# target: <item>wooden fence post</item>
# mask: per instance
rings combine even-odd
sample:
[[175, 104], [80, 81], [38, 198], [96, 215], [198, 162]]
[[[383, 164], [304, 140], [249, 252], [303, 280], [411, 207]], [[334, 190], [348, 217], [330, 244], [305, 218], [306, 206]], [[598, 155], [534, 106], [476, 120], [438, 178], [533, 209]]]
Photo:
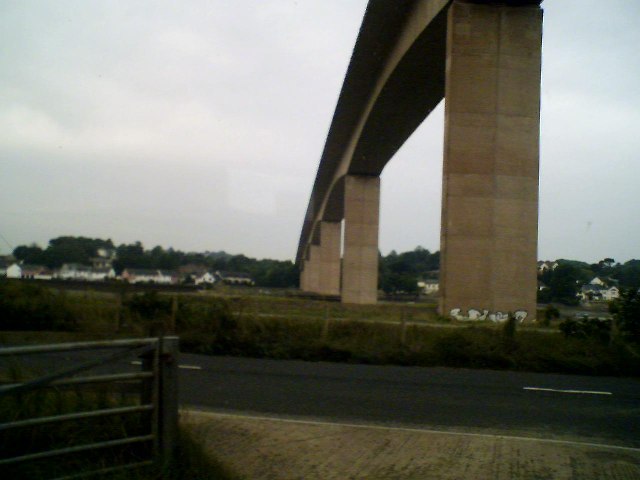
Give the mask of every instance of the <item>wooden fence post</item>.
[[401, 311], [401, 315], [400, 336], [400, 343], [403, 347], [406, 343], [406, 327], [407, 329], [406, 317], [404, 307]]
[[168, 464], [174, 456], [177, 445], [178, 438], [178, 369], [179, 341], [178, 337], [164, 337], [161, 342], [160, 373], [160, 391], [159, 400], [160, 406], [159, 417], [160, 450], [163, 463]]
[[324, 343], [328, 340], [329, 330], [329, 325], [330, 319], [329, 315], [328, 306], [325, 306], [323, 325], [322, 329], [321, 338]]

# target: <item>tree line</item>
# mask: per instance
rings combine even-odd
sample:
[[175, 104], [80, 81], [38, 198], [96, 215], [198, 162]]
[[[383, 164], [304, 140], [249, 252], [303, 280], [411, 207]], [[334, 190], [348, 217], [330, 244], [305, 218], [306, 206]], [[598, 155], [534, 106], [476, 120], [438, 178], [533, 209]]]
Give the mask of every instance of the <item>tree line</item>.
[[579, 303], [576, 295], [584, 284], [588, 283], [597, 276], [604, 280], [613, 279], [621, 290], [633, 290], [637, 291], [640, 287], [640, 260], [634, 259], [628, 261], [623, 264], [617, 263], [611, 258], [606, 258], [596, 263], [590, 264], [585, 262], [563, 259], [557, 260], [558, 266], [554, 269], [550, 269], [540, 274], [540, 281], [548, 288], [538, 291], [538, 301], [542, 303], [556, 302], [571, 305]]
[[[223, 252], [185, 252], [171, 248], [165, 249], [159, 245], [147, 250], [140, 241], [116, 246], [111, 239], [90, 238], [79, 236], [62, 236], [50, 240], [45, 249], [35, 244], [17, 246], [13, 252], [15, 258], [25, 263], [44, 265], [53, 269], [61, 267], [65, 263], [77, 263], [89, 265], [100, 249], [115, 252], [113, 267], [118, 275], [126, 268], [142, 268], [174, 270], [186, 265], [201, 265], [213, 270], [242, 272], [250, 274], [258, 286], [287, 288], [299, 286], [299, 272], [297, 266], [291, 261], [252, 258], [241, 254], [234, 255]], [[539, 302], [577, 303], [576, 294], [581, 286], [597, 276], [618, 280], [620, 289], [640, 289], [640, 260], [631, 260], [623, 264], [617, 263], [610, 257], [593, 264], [572, 260], [559, 259], [557, 268], [544, 272], [539, 279], [549, 288], [539, 292]], [[387, 255], [379, 254], [379, 288], [389, 294], [416, 294], [418, 290], [418, 280], [432, 278], [437, 280], [440, 261], [440, 252], [432, 252], [418, 245], [414, 250], [398, 253], [394, 250]]]
[[113, 267], [117, 275], [127, 268], [139, 268], [169, 270], [176, 270], [185, 265], [198, 265], [214, 271], [225, 271], [242, 272], [250, 274], [258, 286], [271, 287], [298, 287], [299, 278], [298, 270], [293, 262], [267, 259], [260, 260], [242, 255], [232, 255], [225, 252], [185, 252], [171, 248], [165, 249], [159, 245], [147, 250], [140, 241], [129, 244], [115, 245], [111, 239], [104, 240], [84, 237], [62, 236], [50, 240], [46, 248], [42, 248], [36, 244], [19, 246], [14, 249], [13, 256], [24, 263], [44, 265], [52, 269], [58, 268], [67, 263], [75, 263], [90, 265], [101, 248], [114, 253]]

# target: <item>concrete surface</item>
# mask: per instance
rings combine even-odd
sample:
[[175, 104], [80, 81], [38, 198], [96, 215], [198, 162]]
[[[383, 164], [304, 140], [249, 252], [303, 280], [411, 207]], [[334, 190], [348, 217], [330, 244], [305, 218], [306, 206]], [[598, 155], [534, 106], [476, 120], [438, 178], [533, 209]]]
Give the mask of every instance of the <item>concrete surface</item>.
[[345, 180], [344, 204], [345, 212], [344, 255], [342, 269], [341, 299], [343, 303], [362, 304], [375, 304], [377, 300], [378, 272], [378, 244], [379, 222], [380, 188], [380, 178], [373, 176], [364, 176], [348, 175]]
[[454, 316], [452, 309], [459, 309], [459, 315], [473, 318], [470, 309], [485, 315], [521, 311], [531, 319], [536, 318], [538, 183], [541, 49], [542, 41], [542, 10], [537, 6], [516, 8], [499, 5], [478, 4], [455, 0], [449, 9], [445, 103], [445, 131], [441, 236], [440, 287], [440, 314]]
[[196, 430], [214, 456], [246, 479], [323, 479], [383, 479], [402, 480], [406, 479], [539, 480], [546, 479], [563, 480], [567, 479], [583, 480], [594, 479], [627, 480], [640, 478], [640, 449], [626, 448], [576, 442], [451, 432], [328, 423], [190, 411], [182, 413], [182, 421]]

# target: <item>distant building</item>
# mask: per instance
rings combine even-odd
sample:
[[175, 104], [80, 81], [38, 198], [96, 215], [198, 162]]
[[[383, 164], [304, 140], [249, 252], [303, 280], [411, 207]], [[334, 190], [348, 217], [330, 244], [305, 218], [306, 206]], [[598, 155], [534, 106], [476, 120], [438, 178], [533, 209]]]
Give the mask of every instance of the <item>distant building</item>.
[[226, 284], [233, 285], [245, 285], [252, 286], [256, 284], [249, 274], [241, 272], [236, 272], [216, 271], [215, 274], [217, 278], [221, 281]]
[[94, 281], [103, 281], [109, 279], [115, 278], [115, 272], [113, 268], [109, 267], [95, 267], [74, 263], [63, 264], [57, 272], [57, 277], [64, 280], [85, 281], [93, 282]]
[[439, 289], [439, 281], [435, 279], [426, 279], [418, 281], [417, 285], [421, 292], [425, 294], [430, 294], [437, 293]]
[[619, 282], [615, 279], [608, 277], [601, 277], [595, 276], [589, 283], [589, 284], [593, 285], [606, 286], [617, 286]]
[[611, 301], [620, 297], [620, 292], [618, 286], [610, 286], [610, 287], [599, 284], [588, 283], [582, 286], [580, 290], [577, 294], [577, 296], [581, 301], [586, 303], [591, 302]]
[[107, 269], [112, 267], [112, 260], [109, 258], [102, 257], [98, 256], [99, 257], [95, 257], [91, 258], [91, 263], [93, 268], [96, 269], [102, 269], [107, 268]]
[[5, 274], [7, 278], [22, 278], [22, 269], [20, 265], [16, 263], [13, 263], [13, 264], [7, 267], [5, 271]]
[[53, 271], [44, 266], [40, 265], [22, 264], [15, 263], [6, 268], [6, 278], [25, 279], [52, 280], [53, 276]]
[[121, 273], [121, 278], [129, 283], [135, 284], [138, 283], [172, 284], [177, 283], [178, 276], [173, 272], [164, 270], [152, 269], [147, 269], [127, 268]]
[[551, 271], [555, 270], [558, 266], [558, 263], [554, 261], [538, 261], [537, 264], [538, 274], [540, 275], [546, 272], [547, 271]]
[[106, 259], [113, 260], [116, 258], [116, 251], [115, 249], [103, 248], [99, 248], [96, 253], [98, 257]]

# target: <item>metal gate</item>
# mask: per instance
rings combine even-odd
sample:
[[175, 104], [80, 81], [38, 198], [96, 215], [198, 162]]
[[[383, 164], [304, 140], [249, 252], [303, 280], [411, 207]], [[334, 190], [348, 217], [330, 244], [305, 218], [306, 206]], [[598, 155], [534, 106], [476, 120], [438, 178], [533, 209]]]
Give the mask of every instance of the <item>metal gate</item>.
[[[173, 456], [177, 440], [178, 418], [178, 398], [177, 371], [178, 337], [149, 338], [0, 348], [0, 376], [0, 470], [30, 477], [34, 476], [61, 479], [80, 478], [125, 470], [166, 465]], [[52, 363], [71, 363], [57, 371], [50, 373]], [[40, 375], [28, 374], [39, 369]], [[15, 378], [26, 375], [31, 378]]]

